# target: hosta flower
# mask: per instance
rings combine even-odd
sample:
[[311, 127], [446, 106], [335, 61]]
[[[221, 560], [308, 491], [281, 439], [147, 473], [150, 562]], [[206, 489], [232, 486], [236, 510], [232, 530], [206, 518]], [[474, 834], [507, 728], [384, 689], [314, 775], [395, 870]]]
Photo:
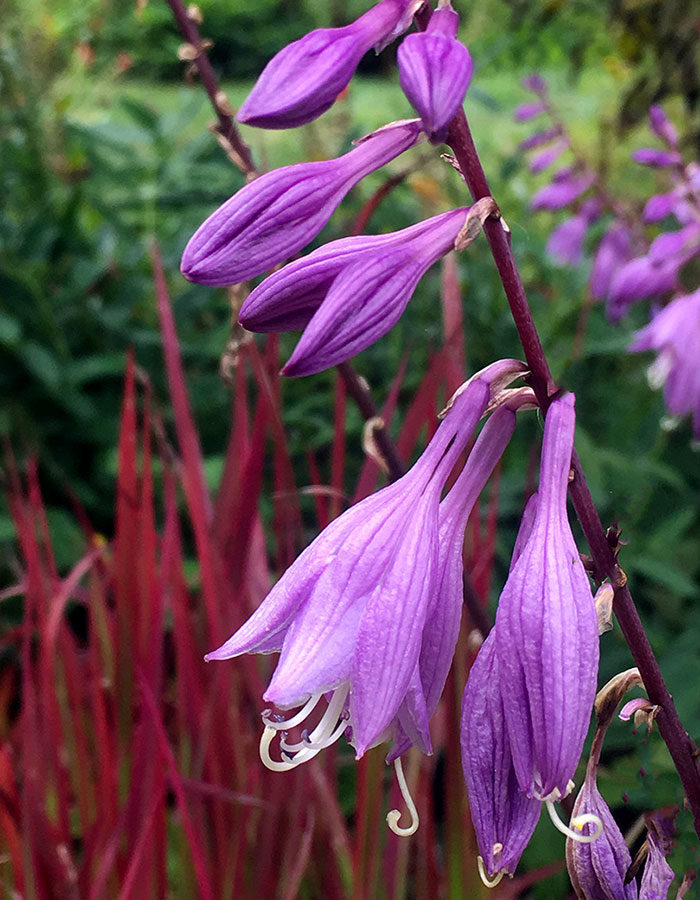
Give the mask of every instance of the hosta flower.
[[[442, 580], [440, 546], [440, 496], [446, 480], [494, 392], [525, 370], [522, 364], [509, 360], [496, 363], [474, 376], [458, 396], [422, 457], [403, 478], [357, 504], [329, 525], [286, 572], [250, 619], [207, 659], [223, 659], [249, 652], [280, 652], [279, 660], [264, 697], [280, 709], [302, 708], [285, 720], [266, 711], [260, 755], [269, 767], [284, 770], [310, 759], [345, 732], [360, 757], [370, 747], [392, 737], [400, 725], [401, 734], [428, 748], [426, 696], [419, 664], [426, 623]], [[299, 741], [289, 741], [287, 732], [303, 723], [325, 694], [329, 704], [313, 731], [302, 731]], [[274, 761], [270, 754], [271, 741], [280, 734], [282, 761]]]
[[654, 134], [666, 143], [670, 148], [677, 148], [678, 144], [678, 134], [676, 129], [666, 116], [661, 107], [657, 105], [652, 105], [649, 110], [649, 121], [650, 127]]
[[[413, 696], [422, 698], [419, 705], [423, 719], [422, 733], [427, 734], [429, 720], [435, 712], [448, 674], [459, 632], [463, 602], [463, 538], [468, 518], [493, 469], [505, 450], [515, 427], [515, 409], [535, 400], [529, 388], [519, 391], [490, 417], [475, 444], [462, 471], [440, 506], [439, 525], [438, 575], [424, 628], [418, 666], [414, 676], [417, 688]], [[400, 725], [388, 761], [399, 755], [413, 743], [425, 750], [426, 746], [420, 739], [420, 734], [413, 735]], [[416, 717], [399, 714], [399, 723], [411, 723]]]
[[665, 168], [675, 166], [682, 164], [682, 156], [676, 151], [672, 151], [660, 150], [652, 148], [642, 148], [632, 152], [632, 158], [639, 163], [654, 168]]
[[504, 874], [513, 875], [521, 856], [533, 833], [540, 815], [541, 803], [525, 794], [520, 787], [515, 772], [505, 723], [501, 693], [502, 680], [499, 672], [496, 651], [496, 629], [493, 629], [479, 651], [470, 671], [462, 703], [461, 732], [462, 761], [471, 814], [480, 854], [480, 871], [485, 882], [491, 885], [496, 884]]
[[[602, 822], [602, 831], [596, 841], [586, 842], [569, 838], [566, 843], [566, 858], [568, 871], [578, 900], [637, 900], [638, 893], [635, 880], [625, 884], [625, 876], [632, 862], [630, 853], [620, 830], [596, 785], [596, 766], [589, 764], [584, 782], [573, 807], [573, 816], [593, 815]], [[595, 826], [591, 823], [583, 825], [580, 830], [584, 836], [592, 834]]]
[[546, 415], [537, 503], [529, 535], [509, 575], [499, 602], [496, 620], [496, 649], [505, 717], [517, 780], [526, 795], [549, 803], [566, 795], [581, 753], [595, 695], [599, 651], [597, 617], [591, 589], [567, 520], [566, 500], [575, 425], [574, 397], [570, 393], [553, 401]]
[[555, 175], [552, 182], [539, 189], [532, 198], [530, 205], [531, 210], [547, 209], [552, 210], [557, 210], [567, 206], [588, 190], [594, 181], [594, 175], [590, 173], [577, 174], [569, 168], [565, 168], [558, 171]]
[[629, 230], [624, 224], [616, 222], [605, 233], [598, 247], [593, 264], [590, 283], [591, 294], [594, 299], [601, 300], [608, 296], [612, 280], [615, 274], [630, 258], [632, 250], [632, 240]]
[[407, 0], [382, 0], [359, 18], [346, 27], [317, 29], [282, 49], [266, 66], [237, 115], [238, 121], [258, 127], [275, 129], [295, 127], [310, 122], [326, 111], [349, 82], [361, 58], [374, 45], [378, 50], [410, 25], [414, 4]]
[[535, 175], [542, 172], [554, 162], [568, 149], [569, 145], [568, 140], [562, 139], [551, 146], [543, 150], [531, 158], [529, 165], [530, 169]]
[[629, 348], [632, 353], [656, 349], [658, 356], [650, 372], [650, 380], [658, 386], [664, 385], [664, 397], [669, 412], [675, 416], [693, 415], [694, 435], [700, 440], [700, 350], [700, 289], [692, 294], [677, 298], [657, 313], [646, 327], [637, 332], [635, 341]]
[[265, 174], [245, 186], [208, 218], [189, 241], [182, 257], [181, 271], [189, 280], [208, 285], [226, 285], [241, 282], [264, 272], [304, 247], [318, 234], [348, 191], [369, 173], [379, 168], [417, 143], [422, 132], [417, 119], [393, 123], [366, 137], [353, 150], [336, 159], [291, 165]]
[[545, 103], [522, 103], [514, 111], [513, 115], [516, 122], [525, 122], [540, 115], [546, 111], [547, 107]]
[[456, 39], [459, 17], [448, 1], [442, 0], [441, 5], [433, 12], [425, 32], [412, 34], [405, 38], [399, 47], [397, 55], [400, 82], [403, 92], [420, 116], [427, 134], [433, 143], [441, 143], [446, 136], [448, 125], [462, 104], [473, 73], [473, 63], [467, 48]]
[[519, 149], [523, 151], [527, 151], [544, 145], [551, 142], [556, 138], [560, 136], [560, 129], [557, 127], [535, 133], [527, 138], [523, 139], [519, 145]]
[[583, 243], [589, 226], [599, 214], [600, 210], [599, 204], [594, 200], [590, 200], [583, 204], [581, 209], [576, 215], [565, 220], [554, 229], [547, 242], [547, 252], [558, 265], [579, 265], [582, 261]]
[[619, 321], [623, 316], [632, 302], [666, 292], [674, 289], [678, 283], [678, 274], [684, 260], [677, 256], [656, 260], [647, 255], [632, 259], [616, 271], [611, 280], [608, 295], [607, 314], [611, 321]]
[[468, 207], [444, 213], [395, 233], [375, 236], [355, 236], [334, 241], [272, 274], [249, 295], [240, 310], [240, 322], [249, 330], [266, 332], [306, 328], [283, 372], [288, 375], [305, 375], [320, 371], [349, 358], [376, 341], [398, 321], [422, 276], [430, 266], [451, 249], [465, 220]]
[[671, 852], [673, 842], [675, 809], [669, 809], [646, 815], [648, 855], [639, 891], [639, 900], [666, 900], [670, 886], [674, 878], [674, 873], [666, 858]]

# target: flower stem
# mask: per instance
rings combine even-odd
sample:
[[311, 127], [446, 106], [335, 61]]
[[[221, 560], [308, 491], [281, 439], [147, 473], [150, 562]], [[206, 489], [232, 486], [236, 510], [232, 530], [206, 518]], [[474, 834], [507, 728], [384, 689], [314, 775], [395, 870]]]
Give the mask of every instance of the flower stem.
[[[574, 452], [572, 459], [573, 478], [569, 486], [569, 493], [591, 551], [598, 581], [609, 577], [615, 590], [614, 611], [645, 685], [650, 700], [661, 707], [657, 719], [660, 733], [667, 746], [682, 782], [693, 817], [696, 832], [700, 835], [700, 771], [696, 746], [681, 723], [675, 705], [666, 685], [612, 547], [609, 542], [592, 499], [578, 455]], [[486, 221], [484, 227], [531, 373], [529, 380], [544, 414], [557, 390], [534, 321], [511, 247], [510, 232], [501, 218], [492, 218]], [[475, 201], [490, 196], [490, 191], [464, 112], [460, 111], [451, 124], [448, 140], [465, 181]]]

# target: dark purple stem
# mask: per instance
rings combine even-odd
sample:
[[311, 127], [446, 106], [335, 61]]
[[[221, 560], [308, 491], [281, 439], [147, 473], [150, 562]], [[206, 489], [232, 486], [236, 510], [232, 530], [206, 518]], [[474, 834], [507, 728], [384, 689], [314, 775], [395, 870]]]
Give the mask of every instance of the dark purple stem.
[[[660, 708], [656, 721], [681, 779], [693, 817], [696, 832], [700, 838], [700, 772], [696, 746], [683, 727], [654, 655], [614, 552], [609, 542], [592, 499], [578, 456], [575, 451], [572, 460], [573, 479], [569, 487], [570, 496], [591, 551], [598, 581], [609, 578], [615, 590], [614, 611], [642, 678], [650, 700]], [[493, 218], [486, 221], [484, 227], [531, 373], [529, 379], [544, 414], [558, 389], [553, 380], [532, 315], [511, 247], [509, 231], [502, 218]], [[452, 122], [448, 138], [463, 176], [475, 201], [490, 196], [490, 190], [473, 141], [465, 115], [461, 111]]]
[[258, 175], [249, 147], [241, 137], [232, 115], [227, 108], [227, 102], [205, 51], [203, 42], [196, 23], [188, 14], [187, 10], [181, 0], [167, 0], [181, 33], [196, 54], [193, 60], [199, 74], [200, 79], [209, 97], [218, 120], [216, 129], [234, 152], [236, 163], [247, 178], [250, 179]]

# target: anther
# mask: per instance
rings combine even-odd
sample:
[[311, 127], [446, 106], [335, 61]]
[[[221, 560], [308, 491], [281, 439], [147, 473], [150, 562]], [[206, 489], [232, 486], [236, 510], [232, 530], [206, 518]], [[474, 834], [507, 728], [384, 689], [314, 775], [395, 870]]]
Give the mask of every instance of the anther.
[[[580, 843], [591, 843], [599, 838], [603, 830], [603, 824], [601, 818], [595, 814], [591, 813], [585, 813], [571, 819], [570, 826], [568, 826], [560, 819], [556, 810], [552, 800], [545, 801], [549, 815], [554, 825], [558, 830], [569, 838]], [[586, 824], [595, 824], [595, 831], [589, 835], [580, 834]]]
[[386, 820], [389, 827], [394, 833], [400, 836], [409, 836], [413, 834], [417, 831], [419, 824], [419, 819], [416, 807], [407, 785], [400, 757], [394, 760], [394, 765], [397, 781], [403, 798], [406, 804], [407, 810], [411, 818], [411, 824], [405, 827], [399, 826], [398, 823], [401, 817], [401, 811], [394, 809], [387, 813]]
[[482, 881], [487, 888], [492, 888], [498, 885], [504, 877], [505, 870], [499, 871], [493, 878], [489, 878], [482, 857], [478, 855], [477, 860], [477, 865], [479, 874]]

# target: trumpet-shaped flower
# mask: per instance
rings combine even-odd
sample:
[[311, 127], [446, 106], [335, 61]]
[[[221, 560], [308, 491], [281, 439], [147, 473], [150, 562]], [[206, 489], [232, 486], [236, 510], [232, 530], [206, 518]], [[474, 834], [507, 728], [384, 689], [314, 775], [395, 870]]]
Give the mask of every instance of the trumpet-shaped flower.
[[[423, 632], [421, 649], [416, 674], [416, 691], [421, 690], [423, 699], [419, 707], [424, 718], [422, 733], [427, 734], [429, 720], [435, 712], [448, 674], [459, 632], [463, 602], [463, 535], [474, 504], [508, 443], [515, 427], [515, 409], [531, 401], [532, 395], [529, 389], [523, 389], [490, 417], [475, 444], [462, 471], [440, 506], [439, 515], [439, 540], [437, 576]], [[404, 722], [411, 726], [412, 720], [405, 709], [399, 712], [399, 727], [388, 761], [400, 755], [413, 743], [426, 750], [417, 736], [402, 726]]]
[[[404, 477], [361, 502], [330, 524], [290, 567], [250, 619], [208, 659], [224, 659], [244, 653], [282, 651], [264, 698], [282, 709], [302, 708], [285, 721], [264, 712], [265, 727], [261, 743], [261, 756], [270, 768], [288, 769], [310, 758], [346, 731], [359, 756], [374, 745], [390, 738], [400, 724], [402, 734], [428, 749], [426, 697], [421, 681], [419, 663], [425, 626], [439, 580], [440, 495], [447, 478], [493, 394], [524, 370], [523, 364], [510, 360], [493, 364], [474, 377], [461, 392], [421, 458]], [[286, 732], [304, 722], [324, 694], [329, 695], [327, 708], [317, 726], [295, 743], [288, 743]], [[270, 754], [270, 743], [281, 732], [282, 761], [274, 761]]]
[[502, 699], [515, 771], [522, 790], [529, 796], [547, 802], [566, 796], [582, 749], [595, 696], [599, 648], [597, 618], [591, 589], [567, 520], [566, 499], [575, 424], [574, 397], [569, 393], [553, 401], [546, 416], [537, 503], [528, 538], [512, 568], [500, 598], [496, 619], [496, 648]]
[[658, 356], [650, 371], [650, 381], [657, 386], [664, 385], [664, 394], [668, 411], [675, 416], [693, 415], [695, 437], [700, 439], [700, 367], [697, 362], [700, 357], [700, 289], [692, 294], [675, 299], [655, 315], [650, 324], [637, 332], [635, 341], [629, 348], [633, 353], [656, 349]]
[[283, 372], [288, 375], [305, 375], [320, 371], [349, 358], [384, 335], [399, 319], [425, 271], [452, 247], [468, 212], [467, 207], [439, 215], [393, 234], [373, 236], [355, 236], [334, 241], [272, 274], [251, 293], [242, 306], [239, 318], [245, 328], [255, 331], [282, 331], [302, 327], [306, 329]]
[[440, 143], [445, 139], [450, 122], [462, 104], [473, 73], [473, 62], [467, 49], [456, 37], [459, 19], [450, 2], [446, 0], [433, 13], [425, 31], [410, 35], [403, 40], [397, 54], [400, 82], [403, 92], [420, 116], [427, 134], [433, 143]]
[[672, 850], [674, 827], [675, 809], [669, 809], [646, 815], [648, 855], [639, 891], [639, 900], [666, 900], [670, 886], [674, 878], [674, 871], [666, 860]]
[[242, 282], [264, 272], [304, 247], [318, 234], [348, 191], [364, 177], [416, 144], [420, 140], [421, 128], [418, 119], [393, 123], [366, 137], [353, 150], [336, 159], [291, 165], [265, 174], [245, 186], [210, 216], [195, 233], [186, 246], [181, 263], [182, 272], [189, 280], [208, 285], [224, 285]]
[[237, 115], [238, 122], [269, 129], [291, 128], [310, 122], [326, 111], [349, 82], [360, 60], [371, 47], [376, 46], [378, 51], [409, 26], [415, 5], [408, 0], [382, 0], [359, 18], [345, 27], [317, 29], [285, 47], [267, 64]]
[[479, 864], [482, 877], [487, 884], [496, 884], [504, 874], [513, 875], [520, 858], [534, 831], [540, 815], [541, 803], [525, 794], [520, 787], [515, 772], [505, 723], [496, 650], [496, 629], [493, 629], [482, 646], [471, 668], [462, 703], [461, 732], [462, 761], [471, 814], [480, 854]]

